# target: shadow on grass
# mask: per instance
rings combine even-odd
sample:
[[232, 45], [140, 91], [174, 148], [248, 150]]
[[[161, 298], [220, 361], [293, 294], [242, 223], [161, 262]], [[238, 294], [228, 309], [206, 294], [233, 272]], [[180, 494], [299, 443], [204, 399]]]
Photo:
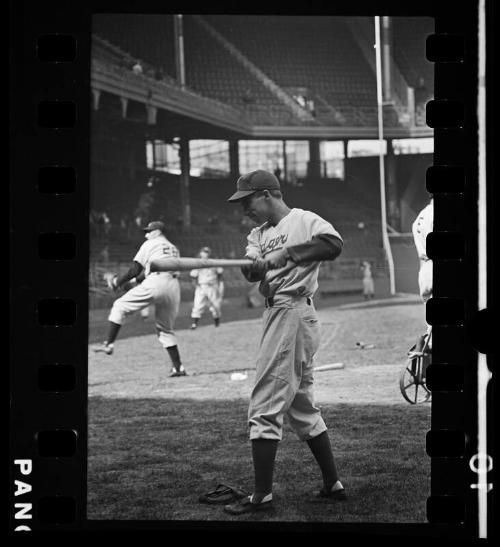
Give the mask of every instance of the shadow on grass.
[[425, 435], [430, 426], [430, 407], [359, 405], [322, 406], [323, 417], [328, 425], [340, 475], [349, 497], [347, 502], [332, 504], [315, 502], [311, 492], [322, 485], [319, 470], [306, 444], [299, 441], [285, 423], [284, 438], [279, 447], [274, 478], [275, 513], [258, 516], [233, 517], [225, 514], [220, 506], [209, 506], [198, 503], [199, 495], [214, 488], [218, 483], [228, 483], [251, 491], [253, 484], [253, 470], [246, 423], [247, 401], [210, 401], [150, 399], [111, 399], [94, 397], [89, 399], [88, 472], [88, 519], [123, 520], [225, 521], [252, 520], [319, 523], [323, 522], [426, 523], [425, 508], [430, 489], [430, 461], [425, 451]]

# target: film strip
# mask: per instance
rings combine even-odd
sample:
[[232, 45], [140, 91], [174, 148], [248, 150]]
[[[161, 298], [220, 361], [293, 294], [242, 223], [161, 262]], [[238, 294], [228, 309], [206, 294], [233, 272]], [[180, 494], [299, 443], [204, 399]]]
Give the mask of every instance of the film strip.
[[[11, 203], [10, 442], [10, 531], [161, 528], [173, 523], [91, 522], [86, 519], [87, 471], [88, 278], [89, 256], [88, 219], [89, 204], [90, 18], [101, 6], [54, 2], [40, 6], [21, 1], [12, 11]], [[435, 17], [437, 31], [427, 39], [427, 57], [435, 63], [435, 100], [427, 104], [427, 122], [435, 134], [434, 164], [427, 172], [427, 189], [435, 198], [434, 231], [428, 240], [429, 255], [434, 261], [434, 295], [427, 305], [427, 319], [433, 328], [433, 359], [428, 371], [428, 385], [432, 393], [432, 425], [426, 439], [431, 465], [431, 493], [427, 506], [427, 523], [420, 526], [358, 524], [326, 527], [333, 533], [393, 534], [459, 538], [489, 537], [493, 528], [493, 464], [491, 356], [492, 344], [484, 336], [492, 319], [489, 302], [494, 296], [492, 244], [481, 223], [487, 219], [491, 226], [493, 205], [486, 206], [485, 192], [491, 192], [483, 156], [492, 163], [494, 150], [480, 139], [488, 134], [479, 92], [485, 76], [477, 30], [485, 13], [492, 14], [491, 4], [483, 1], [470, 3], [458, 14], [451, 2], [425, 3], [416, 10], [418, 14]], [[486, 25], [486, 43], [492, 43], [493, 25]], [[401, 13], [390, 1], [379, 7]], [[488, 269], [478, 272], [479, 255]]]

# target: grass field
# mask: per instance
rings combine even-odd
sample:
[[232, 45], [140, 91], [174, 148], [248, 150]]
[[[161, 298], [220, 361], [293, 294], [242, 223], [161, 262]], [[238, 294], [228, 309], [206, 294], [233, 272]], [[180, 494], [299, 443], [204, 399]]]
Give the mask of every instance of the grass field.
[[[238, 519], [222, 513], [222, 508], [198, 504], [198, 496], [223, 481], [251, 490], [253, 474], [246, 419], [248, 399], [252, 385], [254, 361], [260, 335], [260, 310], [252, 310], [258, 317], [225, 322], [218, 330], [208, 323], [195, 331], [179, 330], [178, 335], [182, 358], [190, 377], [168, 379], [169, 361], [153, 334], [119, 338], [112, 356], [89, 353], [89, 396], [88, 519], [93, 520], [175, 520], [228, 521]], [[316, 400], [328, 425], [340, 472], [349, 497], [347, 502], [335, 505], [315, 502], [310, 492], [321, 485], [319, 472], [306, 445], [298, 441], [287, 425], [278, 452], [275, 476], [275, 513], [242, 518], [290, 522], [425, 522], [426, 500], [430, 493], [430, 461], [425, 451], [425, 435], [430, 426], [430, 404], [410, 405], [404, 401], [399, 391], [398, 378], [407, 351], [424, 323], [423, 306], [417, 297], [403, 297], [317, 308], [322, 327], [322, 342], [316, 358], [316, 365], [342, 361], [344, 369], [315, 373]], [[356, 341], [376, 344], [372, 350], [359, 350]], [[233, 381], [230, 374], [237, 369], [246, 379]]]

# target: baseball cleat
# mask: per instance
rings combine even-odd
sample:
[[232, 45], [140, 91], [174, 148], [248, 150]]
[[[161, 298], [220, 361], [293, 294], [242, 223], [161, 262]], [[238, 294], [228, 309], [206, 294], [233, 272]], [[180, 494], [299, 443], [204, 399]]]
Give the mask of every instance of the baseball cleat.
[[343, 501], [348, 500], [344, 488], [339, 489], [334, 491], [326, 491], [324, 487], [320, 491], [315, 493], [315, 497], [319, 499], [331, 500], [332, 501]]
[[170, 376], [171, 377], [176, 377], [187, 376], [187, 373], [184, 368], [182, 368], [179, 370], [173, 368], [171, 373]]
[[114, 350], [114, 346], [113, 345], [109, 345], [105, 343], [100, 344], [102, 345], [94, 346], [92, 350], [96, 353], [107, 353], [105, 354], [110, 355], [112, 354]]
[[247, 496], [233, 503], [224, 506], [224, 512], [233, 515], [239, 515], [251, 513], [261, 512], [272, 511], [274, 508], [272, 500], [265, 502], [257, 503], [253, 503], [250, 498], [250, 496]]
[[197, 328], [197, 324], [196, 323], [192, 323], [190, 328], [192, 329], [190, 330], [195, 330]]

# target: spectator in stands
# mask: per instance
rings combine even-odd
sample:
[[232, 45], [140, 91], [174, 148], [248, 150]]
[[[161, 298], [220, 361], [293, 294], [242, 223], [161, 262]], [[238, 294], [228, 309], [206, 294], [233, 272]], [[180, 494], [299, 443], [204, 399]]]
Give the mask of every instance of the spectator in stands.
[[274, 174], [279, 181], [281, 182], [281, 170], [279, 166], [278, 165], [274, 171]]
[[99, 234], [99, 214], [94, 210], [90, 210], [89, 217], [90, 232], [91, 236], [98, 236]]
[[314, 102], [312, 99], [307, 99], [307, 107], [311, 114], [312, 114], [315, 118], [316, 114]]
[[128, 230], [128, 223], [126, 215], [122, 215], [120, 219], [120, 223], [119, 223], [122, 234], [126, 235]]
[[[146, 186], [151, 189], [147, 191], [140, 195], [137, 208], [135, 212], [136, 222], [139, 227], [149, 222], [152, 208], [155, 200], [155, 191], [152, 187], [151, 179]], [[137, 222], [139, 218], [140, 222]]]
[[109, 246], [107, 245], [101, 250], [100, 254], [100, 258], [103, 263], [108, 263], [110, 259], [109, 248]]
[[255, 102], [255, 99], [252, 92], [250, 88], [247, 88], [242, 98], [243, 98], [243, 102], [247, 103], [251, 103]]
[[361, 268], [363, 275], [363, 293], [365, 300], [369, 299], [374, 298], [374, 284], [371, 269], [371, 265], [369, 261], [361, 261]]
[[103, 228], [103, 232], [105, 236], [108, 236], [111, 230], [111, 220], [107, 213], [103, 210], [101, 217], [101, 221]]
[[421, 75], [417, 81], [414, 92], [415, 98], [415, 104], [417, 108], [422, 105], [426, 106], [425, 105], [429, 97], [429, 92], [425, 84], [425, 80]]
[[155, 79], [160, 81], [165, 79], [165, 73], [163, 69], [164, 68], [159, 67], [157, 69], [156, 67], [155, 73], [154, 75]]
[[306, 99], [303, 95], [299, 94], [298, 95], [294, 95], [294, 98], [298, 103], [301, 107], [306, 108]]
[[132, 70], [134, 74], [138, 75], [142, 75], [143, 73], [143, 68], [141, 63], [138, 59], [134, 65], [133, 64]]

